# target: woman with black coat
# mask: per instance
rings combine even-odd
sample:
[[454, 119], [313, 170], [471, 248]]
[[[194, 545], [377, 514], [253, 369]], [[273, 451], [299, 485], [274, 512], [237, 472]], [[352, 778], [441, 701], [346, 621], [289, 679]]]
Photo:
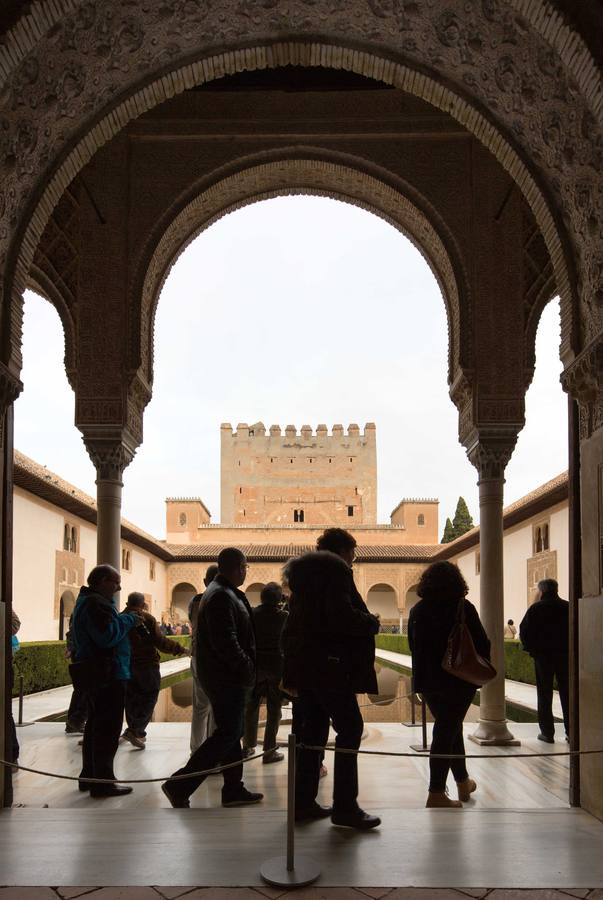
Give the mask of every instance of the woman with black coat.
[[[439, 562], [431, 565], [422, 575], [417, 590], [420, 599], [411, 610], [408, 625], [408, 638], [412, 656], [413, 690], [422, 695], [434, 718], [433, 734], [431, 747], [429, 792], [426, 807], [460, 808], [476, 789], [476, 782], [469, 777], [464, 759], [433, 758], [437, 754], [464, 754], [463, 721], [476, 692], [476, 686], [444, 671], [442, 664], [450, 633], [455, 624], [460, 601], [467, 596], [468, 587], [458, 567], [450, 562]], [[490, 642], [481, 623], [476, 609], [468, 600], [464, 599], [466, 623], [469, 628], [477, 653], [487, 660], [490, 655]], [[449, 769], [453, 773], [457, 786], [459, 800], [448, 798], [446, 785]]]

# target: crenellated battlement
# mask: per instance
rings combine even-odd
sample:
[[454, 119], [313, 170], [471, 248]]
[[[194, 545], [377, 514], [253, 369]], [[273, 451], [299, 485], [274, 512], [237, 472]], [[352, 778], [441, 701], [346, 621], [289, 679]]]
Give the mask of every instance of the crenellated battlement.
[[329, 429], [326, 424], [320, 423], [314, 428], [307, 423], [301, 426], [273, 424], [267, 429], [262, 421], [251, 424], [240, 422], [234, 431], [230, 423], [221, 425], [221, 480], [222, 522], [229, 524], [281, 524], [368, 525], [376, 522], [376, 426], [373, 422], [366, 423], [363, 432], [357, 423], [350, 423], [346, 429], [338, 422]]
[[[321, 440], [329, 438], [362, 437], [369, 439], [375, 437], [376, 431], [376, 425], [372, 422], [367, 422], [362, 433], [357, 423], [349, 423], [347, 432], [340, 423], [333, 424], [330, 435], [327, 425], [319, 423], [314, 431], [310, 425], [304, 424], [299, 431], [294, 424], [287, 424], [284, 429], [279, 424], [272, 424], [268, 430], [270, 438], [278, 439], [283, 438], [289, 441], [300, 441], [307, 442], [314, 438]], [[251, 425], [247, 423], [238, 423], [234, 431], [231, 423], [221, 423], [221, 431], [223, 437], [230, 435], [234, 439], [265, 438], [267, 430], [263, 422], [258, 422]]]

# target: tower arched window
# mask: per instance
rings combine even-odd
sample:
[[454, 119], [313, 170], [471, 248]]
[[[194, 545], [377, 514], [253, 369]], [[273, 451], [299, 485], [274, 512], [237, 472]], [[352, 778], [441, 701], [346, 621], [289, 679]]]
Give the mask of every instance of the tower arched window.
[[422, 514], [418, 514], [417, 518], [417, 522], [418, 526], [424, 526], [425, 524], [425, 518], [424, 514], [420, 513]]
[[77, 531], [75, 527], [71, 527], [71, 552], [76, 553], [78, 552], [77, 541]]
[[70, 527], [67, 523], [64, 526], [63, 550], [70, 551]]
[[184, 528], [187, 524], [187, 517], [186, 513], [182, 512], [179, 515], [179, 525]]

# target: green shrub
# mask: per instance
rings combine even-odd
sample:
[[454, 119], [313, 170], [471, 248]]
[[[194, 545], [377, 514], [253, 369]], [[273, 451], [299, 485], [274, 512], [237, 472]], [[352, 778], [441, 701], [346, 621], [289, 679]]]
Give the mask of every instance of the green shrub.
[[398, 634], [392, 634], [382, 633], [375, 636], [376, 647], [382, 649], [407, 655], [410, 655], [410, 649], [408, 643], [408, 639], [406, 635]]
[[[19, 690], [19, 676], [23, 676], [24, 682], [24, 694], [34, 693], [70, 684], [70, 680], [68, 668], [70, 662], [65, 656], [65, 641], [42, 641], [40, 642], [23, 642], [13, 659], [15, 678], [13, 689], [13, 696], [18, 696]], [[190, 649], [191, 637], [186, 635], [169, 638]], [[168, 654], [161, 653], [161, 662], [176, 658]]]
[[[528, 653], [524, 651], [518, 640], [508, 640], [504, 642], [506, 679], [535, 685], [534, 663]], [[403, 654], [410, 655], [407, 635], [379, 634], [375, 638], [376, 647], [382, 649]]]
[[62, 686], [71, 683], [68, 670], [69, 661], [65, 656], [65, 641], [42, 641], [40, 642], [25, 642], [20, 644], [19, 650], [13, 658], [13, 663], [15, 676], [13, 690], [13, 696], [17, 696], [19, 692], [19, 676], [23, 676], [24, 682], [24, 695]]

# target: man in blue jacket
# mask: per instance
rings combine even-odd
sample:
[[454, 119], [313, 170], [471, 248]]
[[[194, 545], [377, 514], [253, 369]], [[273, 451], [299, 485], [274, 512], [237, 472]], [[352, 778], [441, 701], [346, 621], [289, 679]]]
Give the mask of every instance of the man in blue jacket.
[[141, 623], [140, 617], [132, 612], [118, 614], [113, 596], [120, 590], [120, 576], [118, 571], [109, 564], [97, 565], [89, 574], [86, 585], [81, 588], [73, 614], [72, 631], [74, 650], [74, 681], [77, 676], [85, 681], [89, 703], [89, 713], [84, 732], [82, 768], [78, 788], [96, 798], [129, 794], [133, 787], [87, 782], [89, 778], [114, 779], [113, 761], [118, 745], [123, 720], [125, 683], [130, 677], [130, 641], [128, 635], [131, 629]]

